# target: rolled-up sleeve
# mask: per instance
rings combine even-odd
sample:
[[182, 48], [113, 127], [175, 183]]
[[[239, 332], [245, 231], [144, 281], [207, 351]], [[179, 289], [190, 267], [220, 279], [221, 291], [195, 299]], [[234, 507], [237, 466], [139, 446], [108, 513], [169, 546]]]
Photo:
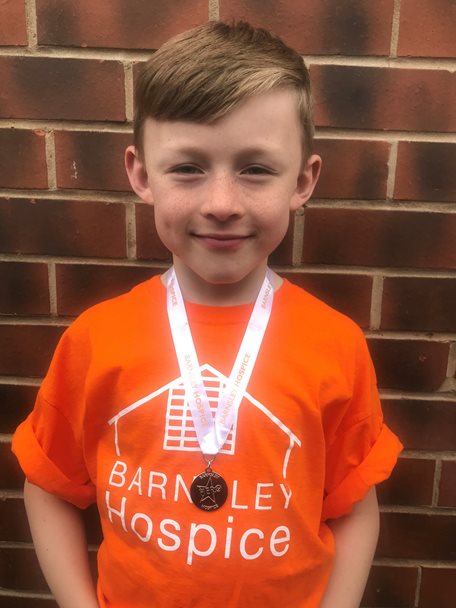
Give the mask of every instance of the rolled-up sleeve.
[[384, 424], [382, 411], [377, 386], [376, 376], [364, 336], [360, 330], [350, 372], [351, 397], [339, 406], [342, 411], [339, 424], [327, 446], [326, 453], [326, 469], [325, 492], [322, 515], [323, 520], [338, 518], [349, 513], [355, 503], [363, 499], [371, 487], [383, 481], [389, 477], [403, 448], [397, 436]]

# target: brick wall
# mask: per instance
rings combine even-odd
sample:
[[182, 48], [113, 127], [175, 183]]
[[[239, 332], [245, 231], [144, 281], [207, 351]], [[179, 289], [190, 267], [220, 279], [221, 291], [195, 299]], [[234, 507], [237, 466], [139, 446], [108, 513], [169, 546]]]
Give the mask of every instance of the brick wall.
[[[273, 255], [274, 268], [355, 319], [364, 328], [377, 369], [386, 420], [407, 446], [391, 479], [380, 487], [382, 532], [363, 606], [391, 608], [450, 608], [456, 595], [456, 332], [455, 81], [454, 0], [284, 0], [273, 2], [246, 0], [43, 0], [3, 0], [0, 7], [0, 544], [0, 608], [55, 607], [36, 564], [24, 513], [21, 490], [23, 478], [9, 450], [12, 431], [29, 410], [58, 338], [74, 316], [93, 303], [122, 291], [164, 269], [170, 257], [155, 235], [152, 213], [131, 194], [122, 164], [123, 149], [130, 140], [135, 66], [171, 35], [212, 18], [243, 18], [274, 30], [306, 57], [314, 84], [318, 130], [316, 148], [324, 157], [324, 171], [313, 202], [293, 219], [285, 241]], [[87, 515], [91, 544], [96, 545], [100, 535], [92, 512]]]

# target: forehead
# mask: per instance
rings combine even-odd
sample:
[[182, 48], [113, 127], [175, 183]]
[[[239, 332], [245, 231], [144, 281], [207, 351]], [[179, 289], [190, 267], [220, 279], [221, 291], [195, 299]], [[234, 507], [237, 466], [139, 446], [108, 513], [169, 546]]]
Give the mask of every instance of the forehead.
[[269, 92], [253, 95], [217, 120], [205, 123], [188, 121], [146, 119], [144, 127], [144, 144], [145, 152], [174, 151], [201, 146], [207, 151], [221, 149], [226, 151], [242, 147], [284, 150], [297, 145], [301, 148], [302, 136], [302, 127], [300, 123], [298, 105], [298, 94], [290, 89], [277, 89]]

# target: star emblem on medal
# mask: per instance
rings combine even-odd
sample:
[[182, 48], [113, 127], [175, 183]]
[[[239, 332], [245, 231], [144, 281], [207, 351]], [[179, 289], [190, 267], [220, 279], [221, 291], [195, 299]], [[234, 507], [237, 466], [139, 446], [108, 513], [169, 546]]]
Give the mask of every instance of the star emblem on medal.
[[201, 502], [211, 502], [216, 504], [215, 496], [216, 498], [216, 493], [220, 493], [222, 488], [220, 484], [214, 485], [212, 477], [209, 477], [205, 485], [198, 485], [197, 487], [200, 493], [201, 497]]
[[207, 467], [206, 471], [195, 477], [190, 489], [191, 498], [193, 503], [199, 508], [206, 511], [211, 511], [220, 508], [226, 501], [228, 493], [227, 485], [224, 479], [209, 467]]

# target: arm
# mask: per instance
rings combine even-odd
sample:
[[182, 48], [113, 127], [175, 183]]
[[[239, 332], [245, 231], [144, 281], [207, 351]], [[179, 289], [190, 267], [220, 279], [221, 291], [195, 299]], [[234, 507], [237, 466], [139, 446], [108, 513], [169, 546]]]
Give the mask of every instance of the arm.
[[335, 536], [336, 554], [332, 572], [320, 608], [359, 608], [373, 559], [377, 543], [379, 531], [379, 513], [375, 487], [373, 487], [362, 501], [355, 504], [350, 514], [335, 520], [328, 521], [328, 525]]
[[24, 498], [31, 531], [37, 555], [43, 572], [60, 608], [98, 608], [98, 603], [89, 565], [85, 532], [79, 510], [69, 503], [53, 495], [26, 481], [24, 489]]

